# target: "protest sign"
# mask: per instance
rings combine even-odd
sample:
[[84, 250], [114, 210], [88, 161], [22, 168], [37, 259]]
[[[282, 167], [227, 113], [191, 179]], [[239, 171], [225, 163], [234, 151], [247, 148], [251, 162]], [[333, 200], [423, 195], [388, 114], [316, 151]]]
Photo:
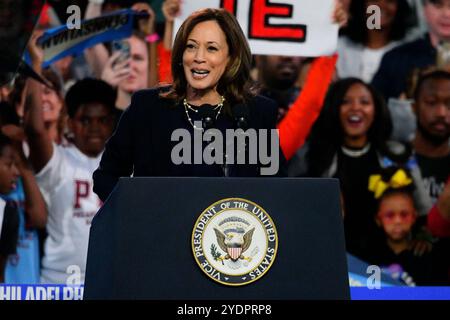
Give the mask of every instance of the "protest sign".
[[249, 42], [253, 54], [300, 56], [310, 56], [331, 55], [336, 51], [338, 32], [338, 24], [332, 24], [333, 0], [201, 0], [184, 0], [182, 3], [181, 14], [175, 21], [175, 34], [181, 24], [192, 12], [204, 8], [225, 8], [236, 16]]
[[38, 41], [44, 51], [44, 59], [43, 68], [47, 67], [52, 63], [68, 55], [80, 54], [84, 50], [97, 44], [129, 37], [132, 33], [134, 15], [137, 13], [130, 9], [125, 9], [106, 15], [87, 20], [82, 21], [79, 29], [69, 29], [67, 25], [60, 26], [46, 31]]

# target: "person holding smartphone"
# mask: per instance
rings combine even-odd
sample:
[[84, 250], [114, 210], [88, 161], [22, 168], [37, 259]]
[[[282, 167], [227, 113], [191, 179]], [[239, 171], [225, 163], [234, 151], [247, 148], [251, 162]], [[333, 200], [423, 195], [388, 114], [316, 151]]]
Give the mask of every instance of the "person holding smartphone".
[[[148, 17], [142, 17], [137, 20], [137, 28], [129, 38], [120, 40], [113, 41], [111, 45], [111, 54], [107, 49], [105, 45], [101, 44], [86, 50], [85, 54], [88, 62], [92, 68], [95, 75], [105, 81], [118, 90], [116, 106], [120, 113], [130, 104], [132, 92], [151, 87], [157, 84], [156, 67], [156, 40], [158, 39], [154, 31], [155, 19], [155, 14], [150, 5], [144, 2], [140, 2], [133, 5], [131, 9], [143, 13]], [[85, 18], [92, 18], [101, 14], [101, 4], [90, 3], [87, 12], [90, 14]]]

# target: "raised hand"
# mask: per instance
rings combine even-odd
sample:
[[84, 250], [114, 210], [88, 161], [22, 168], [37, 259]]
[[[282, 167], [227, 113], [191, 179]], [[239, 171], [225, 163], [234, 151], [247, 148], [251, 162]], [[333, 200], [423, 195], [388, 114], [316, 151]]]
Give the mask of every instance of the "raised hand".
[[153, 34], [154, 33], [155, 21], [155, 14], [153, 10], [148, 3], [142, 2], [140, 2], [135, 4], [130, 8], [133, 10], [140, 12], [144, 11], [150, 15], [147, 19], [139, 19], [139, 27], [140, 31], [141, 31], [147, 35]]
[[170, 50], [172, 46], [172, 43], [174, 19], [180, 14], [181, 0], [164, 0], [162, 7], [162, 11], [166, 21], [165, 24], [165, 28], [163, 42], [165, 48]]
[[175, 18], [179, 15], [180, 12], [181, 0], [165, 0], [163, 3], [162, 7], [162, 11], [165, 18], [166, 22], [173, 22]]
[[27, 46], [30, 56], [32, 65], [35, 70], [35, 71], [40, 72], [41, 66], [44, 59], [44, 52], [41, 46], [37, 44], [37, 40], [42, 36], [43, 32], [43, 30], [38, 30], [33, 32]]
[[335, 0], [334, 3], [334, 8], [332, 18], [334, 23], [337, 23], [339, 26], [341, 28], [347, 25], [348, 19], [348, 14], [341, 2], [339, 0]]
[[114, 87], [117, 87], [122, 80], [126, 79], [130, 72], [130, 59], [117, 62], [120, 57], [121, 53], [120, 51], [116, 51], [108, 60], [103, 70], [100, 78]]

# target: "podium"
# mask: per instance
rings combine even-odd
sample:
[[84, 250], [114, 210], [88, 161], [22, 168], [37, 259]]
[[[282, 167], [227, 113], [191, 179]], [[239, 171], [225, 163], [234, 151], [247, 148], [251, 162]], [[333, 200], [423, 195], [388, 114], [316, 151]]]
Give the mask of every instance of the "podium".
[[[283, 300], [306, 299], [349, 299], [350, 297], [338, 181], [333, 179], [267, 178], [245, 178], [151, 177], [121, 178], [113, 192], [94, 218], [91, 225], [85, 283], [84, 299], [219, 300]], [[201, 213], [212, 204], [226, 198], [239, 198], [254, 202], [268, 212], [276, 227], [278, 242], [276, 257], [268, 271], [256, 281], [241, 286], [230, 286], [216, 282], [206, 275], [194, 258], [192, 241], [194, 226]]]

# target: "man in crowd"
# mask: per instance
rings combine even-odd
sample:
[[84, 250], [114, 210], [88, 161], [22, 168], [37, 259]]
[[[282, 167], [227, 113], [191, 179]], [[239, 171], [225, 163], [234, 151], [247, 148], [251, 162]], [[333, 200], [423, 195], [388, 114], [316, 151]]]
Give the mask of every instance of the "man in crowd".
[[413, 143], [419, 167], [431, 200], [434, 204], [443, 191], [447, 180], [450, 175], [450, 73], [443, 71], [435, 71], [425, 75], [419, 80], [415, 94], [415, 102], [413, 106], [417, 119], [417, 129]]
[[262, 55], [260, 56], [255, 56], [258, 81], [262, 86], [261, 94], [270, 98], [276, 101], [278, 105], [278, 120], [282, 119], [292, 103], [295, 101], [301, 89], [296, 84], [298, 78], [301, 70], [304, 58], [300, 57], [286, 56], [278, 56]]

